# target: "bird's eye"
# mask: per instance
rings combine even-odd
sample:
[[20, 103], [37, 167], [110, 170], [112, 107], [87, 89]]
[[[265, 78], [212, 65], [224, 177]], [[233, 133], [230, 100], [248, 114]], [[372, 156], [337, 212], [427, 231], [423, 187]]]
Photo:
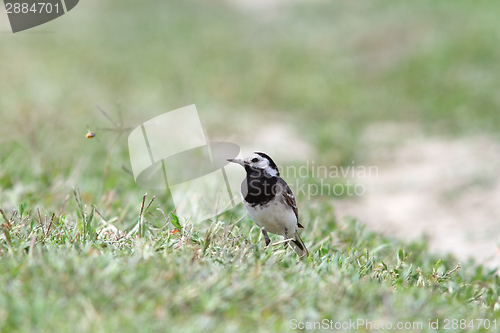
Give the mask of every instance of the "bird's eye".
[[258, 158], [254, 158], [250, 161], [254, 163], [258, 162]]

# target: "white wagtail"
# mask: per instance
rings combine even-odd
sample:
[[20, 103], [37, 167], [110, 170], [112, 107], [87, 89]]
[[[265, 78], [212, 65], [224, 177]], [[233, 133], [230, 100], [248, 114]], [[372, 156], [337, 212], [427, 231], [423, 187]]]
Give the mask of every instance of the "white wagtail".
[[298, 210], [294, 196], [291, 190], [285, 181], [281, 178], [277, 167], [273, 160], [266, 154], [261, 152], [256, 152], [250, 156], [243, 159], [228, 159], [229, 162], [233, 162], [241, 165], [246, 169], [247, 176], [242, 183], [241, 188], [241, 193], [244, 205], [251, 219], [260, 227], [267, 246], [271, 243], [267, 232], [269, 232], [283, 236], [287, 239], [291, 238], [295, 250], [299, 256], [307, 256], [309, 252], [298, 234], [298, 228], [304, 228], [298, 221]]

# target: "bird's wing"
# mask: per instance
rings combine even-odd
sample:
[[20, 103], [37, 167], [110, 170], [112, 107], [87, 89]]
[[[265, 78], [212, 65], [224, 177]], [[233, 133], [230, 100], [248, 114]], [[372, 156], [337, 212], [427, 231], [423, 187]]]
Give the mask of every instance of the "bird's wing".
[[282, 197], [284, 202], [287, 206], [291, 207], [296, 217], [298, 226], [299, 228], [303, 228], [303, 226], [297, 221], [299, 221], [298, 210], [296, 203], [295, 197], [294, 197], [293, 193], [287, 183], [281, 178], [279, 178], [278, 182], [283, 191], [282, 192]]

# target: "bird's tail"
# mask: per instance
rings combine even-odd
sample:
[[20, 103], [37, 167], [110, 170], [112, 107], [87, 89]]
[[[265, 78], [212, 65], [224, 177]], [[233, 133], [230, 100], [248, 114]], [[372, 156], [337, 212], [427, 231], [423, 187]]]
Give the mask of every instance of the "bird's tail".
[[299, 256], [299, 257], [306, 258], [308, 255], [308, 251], [304, 243], [297, 232], [296, 231], [295, 237], [292, 241], [294, 249]]

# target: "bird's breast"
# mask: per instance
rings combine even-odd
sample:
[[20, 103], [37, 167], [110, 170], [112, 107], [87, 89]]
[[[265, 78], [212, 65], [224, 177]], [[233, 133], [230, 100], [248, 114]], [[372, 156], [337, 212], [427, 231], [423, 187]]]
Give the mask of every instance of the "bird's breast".
[[264, 227], [268, 232], [284, 236], [285, 234], [285, 228], [288, 232], [289, 237], [290, 236], [294, 235], [298, 227], [296, 217], [292, 209], [276, 198], [264, 204], [252, 204], [244, 201], [245, 206], [248, 213], [251, 218], [260, 228]]

